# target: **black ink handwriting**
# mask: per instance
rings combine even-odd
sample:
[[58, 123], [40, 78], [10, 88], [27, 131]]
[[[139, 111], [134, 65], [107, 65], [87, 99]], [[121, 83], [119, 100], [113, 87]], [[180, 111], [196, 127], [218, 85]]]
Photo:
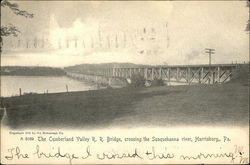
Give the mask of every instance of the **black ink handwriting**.
[[17, 147], [9, 149], [8, 148], [8, 153], [9, 151], [11, 155], [10, 156], [6, 156], [4, 157], [8, 160], [11, 160], [15, 158], [13, 157], [18, 157], [16, 158], [21, 159], [21, 158], [25, 159], [29, 158], [29, 155], [27, 153], [23, 154], [21, 152], [19, 147], [17, 145]]
[[72, 164], [72, 160], [74, 159], [78, 159], [78, 158], [75, 154], [63, 153], [65, 154], [61, 153], [60, 147], [57, 148], [57, 152], [56, 153], [52, 153], [48, 152], [50, 153], [41, 152], [40, 150], [40, 146], [38, 144], [36, 147], [36, 152], [34, 153], [33, 154], [37, 156], [39, 158], [60, 158], [60, 157], [64, 158], [64, 157], [68, 159], [70, 164]]
[[136, 148], [135, 149], [133, 153], [125, 153], [119, 154], [115, 153], [115, 154], [102, 153], [101, 155], [99, 154], [96, 155], [98, 159], [102, 160], [107, 159], [116, 159], [131, 158], [138, 158], [143, 159], [143, 157], [139, 155]]
[[147, 155], [149, 160], [153, 160], [158, 158], [159, 159], [170, 159], [174, 158], [174, 154], [172, 153], [173, 154], [167, 153], [163, 154], [165, 153], [156, 154], [154, 145], [152, 148], [152, 151], [151, 152], [147, 151], [145, 154]]

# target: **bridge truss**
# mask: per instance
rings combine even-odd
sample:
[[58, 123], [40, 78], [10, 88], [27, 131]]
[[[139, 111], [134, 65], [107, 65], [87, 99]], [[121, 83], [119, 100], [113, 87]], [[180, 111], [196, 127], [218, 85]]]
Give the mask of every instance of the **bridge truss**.
[[195, 65], [163, 66], [148, 67], [128, 68], [109, 68], [99, 69], [87, 70], [80, 73], [82, 74], [71, 73], [67, 73], [72, 76], [85, 78], [93, 76], [101, 78], [113, 78], [130, 79], [133, 75], [138, 74], [144, 77], [147, 81], [151, 81], [155, 79], [161, 79], [168, 82], [181, 82], [191, 84], [199, 83], [202, 84], [210, 84], [223, 83], [229, 81], [232, 77], [233, 71], [239, 66], [235, 64], [218, 64], [216, 65]]

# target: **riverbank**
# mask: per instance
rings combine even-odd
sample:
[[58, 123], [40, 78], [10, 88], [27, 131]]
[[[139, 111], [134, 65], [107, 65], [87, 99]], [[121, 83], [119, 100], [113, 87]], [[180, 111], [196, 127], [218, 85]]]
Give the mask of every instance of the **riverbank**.
[[7, 112], [9, 124], [12, 128], [39, 127], [49, 127], [91, 128], [96, 127], [100, 128], [112, 126], [118, 126], [133, 127], [138, 125], [151, 126], [149, 125], [160, 126], [194, 125], [229, 126], [245, 125], [248, 124], [249, 104], [248, 86], [242, 85], [242, 83], [235, 82], [221, 85], [208, 85], [164, 87], [140, 88], [104, 89], [94, 91], [76, 92], [52, 94], [46, 94], [6, 98], [1, 103], [7, 108]]

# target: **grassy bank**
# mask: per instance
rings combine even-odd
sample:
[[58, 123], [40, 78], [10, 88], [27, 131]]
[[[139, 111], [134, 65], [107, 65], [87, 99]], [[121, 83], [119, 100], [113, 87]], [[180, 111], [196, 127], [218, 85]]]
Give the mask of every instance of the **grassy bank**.
[[218, 85], [172, 86], [155, 87], [147, 88], [138, 88], [105, 89], [93, 91], [78, 92], [51, 94], [29, 95], [19, 97], [5, 98], [1, 103], [6, 107], [9, 120], [9, 125], [14, 128], [33, 127], [68, 127], [79, 128], [98, 127], [102, 128], [110, 126], [124, 126], [131, 127], [139, 125], [169, 126], [195, 125], [228, 126], [247, 125], [249, 121], [249, 98], [247, 78], [242, 78], [242, 76], [248, 77], [248, 69], [243, 70], [242, 75], [234, 80], [230, 83]]

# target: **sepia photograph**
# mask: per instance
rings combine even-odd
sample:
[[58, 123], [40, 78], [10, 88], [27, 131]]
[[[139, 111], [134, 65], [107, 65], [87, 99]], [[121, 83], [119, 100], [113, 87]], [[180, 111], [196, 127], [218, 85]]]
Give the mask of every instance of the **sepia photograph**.
[[[140, 127], [156, 129], [175, 129], [210, 128], [215, 130], [219, 128], [244, 130], [244, 137], [249, 135], [249, 35], [250, 28], [249, 15], [249, 1], [65, 1], [1, 0], [1, 60], [0, 107], [1, 129], [6, 129], [9, 137], [11, 131], [28, 130], [54, 130], [83, 131], [108, 130], [119, 129], [122, 133], [123, 129], [135, 130]], [[1, 134], [1, 145], [8, 139], [6, 134]], [[249, 140], [245, 137], [246, 145], [244, 149], [248, 150]], [[248, 158], [240, 160], [240, 164], [249, 162]], [[20, 154], [19, 149], [15, 148], [16, 155]], [[135, 151], [134, 156], [142, 157]], [[6, 149], [6, 153], [14, 154]]]

